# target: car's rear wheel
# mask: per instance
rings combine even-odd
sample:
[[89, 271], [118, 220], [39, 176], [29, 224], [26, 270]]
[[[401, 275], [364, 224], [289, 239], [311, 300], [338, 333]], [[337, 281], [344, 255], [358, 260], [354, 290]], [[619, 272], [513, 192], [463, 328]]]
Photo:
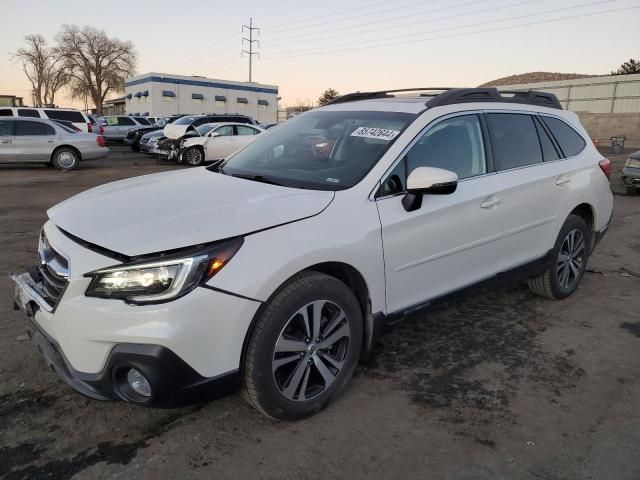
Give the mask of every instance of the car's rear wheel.
[[68, 171], [74, 170], [78, 166], [79, 160], [79, 155], [73, 150], [69, 148], [60, 148], [54, 152], [51, 162], [54, 167], [61, 170]]
[[182, 156], [183, 162], [191, 166], [198, 166], [202, 164], [204, 160], [204, 153], [200, 147], [193, 146], [188, 148], [183, 152]]
[[140, 144], [137, 142], [136, 142], [132, 144], [131, 145], [130, 147], [132, 151], [136, 152], [140, 152]]
[[640, 194], [640, 189], [636, 187], [630, 186], [625, 186], [626, 195], [633, 196]]
[[246, 348], [243, 373], [244, 392], [248, 402], [267, 416], [280, 420], [297, 420], [314, 414], [325, 408], [344, 388], [352, 376], [360, 355], [363, 333], [363, 322], [359, 304], [353, 293], [345, 284], [333, 277], [321, 273], [306, 271], [292, 278], [268, 301], [259, 313]]
[[576, 215], [570, 215], [561, 229], [551, 255], [552, 259], [546, 271], [537, 277], [529, 278], [528, 282], [530, 290], [536, 294], [551, 299], [562, 299], [568, 297], [577, 289], [586, 269], [588, 258], [590, 254], [591, 232], [584, 219]]

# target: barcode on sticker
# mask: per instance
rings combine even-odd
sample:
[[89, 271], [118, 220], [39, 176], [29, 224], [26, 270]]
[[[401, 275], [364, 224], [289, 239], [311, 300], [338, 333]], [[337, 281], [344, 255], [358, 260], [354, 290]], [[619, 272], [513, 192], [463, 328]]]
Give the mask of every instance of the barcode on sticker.
[[351, 133], [351, 136], [368, 138], [372, 138], [384, 140], [389, 141], [393, 139], [400, 133], [399, 131], [387, 129], [370, 127], [358, 127], [355, 131]]

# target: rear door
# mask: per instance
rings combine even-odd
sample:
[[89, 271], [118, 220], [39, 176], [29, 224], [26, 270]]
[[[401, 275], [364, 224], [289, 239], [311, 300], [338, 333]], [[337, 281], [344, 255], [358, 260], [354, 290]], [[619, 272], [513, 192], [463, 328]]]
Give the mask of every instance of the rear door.
[[138, 126], [138, 125], [132, 118], [125, 116], [117, 116], [117, 124], [115, 136], [116, 139], [122, 141], [126, 136], [129, 130]]
[[567, 171], [566, 164], [559, 160], [561, 156], [556, 145], [534, 113], [518, 112], [486, 112], [487, 123], [490, 135], [495, 164], [503, 190], [504, 230], [499, 252], [500, 270], [508, 270], [543, 257], [552, 247], [555, 241], [555, 225], [559, 221], [558, 214], [564, 210], [568, 185], [571, 180], [571, 172]]
[[0, 163], [12, 163], [16, 161], [14, 140], [15, 141], [14, 133], [15, 121], [9, 118], [0, 118]]
[[58, 137], [54, 128], [43, 121], [39, 121], [22, 119], [17, 119], [15, 127], [15, 152], [16, 156], [19, 161], [35, 162], [48, 162], [52, 151], [56, 145]]
[[250, 143], [256, 139], [258, 134], [262, 132], [250, 126], [246, 126], [236, 125], [235, 129], [237, 137], [237, 149], [239, 149]]

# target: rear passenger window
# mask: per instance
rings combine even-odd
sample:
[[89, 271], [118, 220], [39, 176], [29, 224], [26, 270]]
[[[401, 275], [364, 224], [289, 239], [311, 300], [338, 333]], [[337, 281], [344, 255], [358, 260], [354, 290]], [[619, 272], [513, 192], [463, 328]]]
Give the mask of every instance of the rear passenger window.
[[560, 159], [560, 155], [559, 155], [557, 150], [547, 132], [538, 119], [535, 120], [536, 129], [537, 129], [543, 154], [544, 161], [546, 162]]
[[43, 136], [48, 135], [55, 135], [55, 130], [51, 126], [44, 123], [32, 121], [17, 121], [16, 126], [16, 136], [34, 136], [39, 135]]
[[0, 109], [0, 117], [4, 116], [5, 117], [9, 117], [13, 116], [13, 114], [12, 110], [8, 109]]
[[33, 109], [18, 109], [18, 116], [23, 117], [40, 118], [40, 115], [38, 111]]
[[131, 126], [135, 125], [135, 123], [131, 118], [125, 117], [118, 117], [118, 126]]
[[12, 136], [13, 134], [14, 122], [13, 120], [8, 120], [4, 119], [6, 120], [0, 120], [0, 136]]
[[75, 123], [85, 123], [85, 119], [81, 112], [72, 110], [65, 110], [49, 109], [44, 111], [48, 118], [53, 119], [69, 121]]
[[142, 125], [148, 125], [150, 124], [148, 120], [146, 118], [140, 117], [134, 117], [136, 121]]
[[563, 121], [552, 117], [542, 116], [543, 120], [548, 127], [563, 151], [565, 157], [571, 157], [576, 155], [582, 151], [587, 144], [581, 135]]
[[487, 113], [487, 120], [492, 140], [493, 155], [499, 170], [505, 170], [543, 163], [542, 152], [533, 117], [526, 114]]

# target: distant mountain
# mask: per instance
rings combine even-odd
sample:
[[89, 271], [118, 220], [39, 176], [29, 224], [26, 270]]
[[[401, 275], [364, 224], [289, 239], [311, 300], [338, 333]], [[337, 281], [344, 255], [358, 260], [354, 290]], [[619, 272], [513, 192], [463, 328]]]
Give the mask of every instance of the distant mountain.
[[596, 76], [596, 75], [575, 74], [571, 73], [545, 72], [530, 72], [528, 73], [513, 75], [490, 81], [479, 86], [480, 87], [486, 87], [508, 85], [524, 84], [542, 82], [561, 80], [568, 80], [577, 79]]

